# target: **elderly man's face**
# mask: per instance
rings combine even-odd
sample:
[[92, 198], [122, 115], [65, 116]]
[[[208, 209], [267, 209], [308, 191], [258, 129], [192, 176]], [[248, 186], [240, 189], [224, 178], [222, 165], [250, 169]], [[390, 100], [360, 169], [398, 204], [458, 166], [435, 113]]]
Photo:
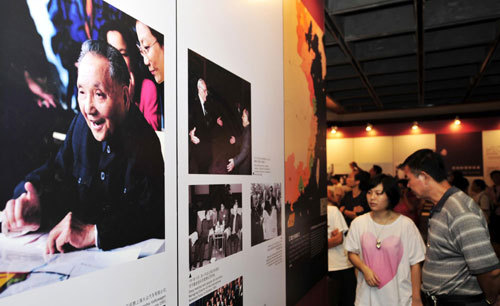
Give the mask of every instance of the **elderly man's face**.
[[203, 81], [201, 81], [198, 86], [198, 94], [201, 98], [203, 103], [204, 102], [205, 102], [207, 98], [208, 94], [207, 87], [206, 88], [206, 83]]
[[408, 166], [404, 166], [403, 170], [407, 179], [408, 179], [407, 187], [410, 188], [417, 197], [420, 198], [426, 199], [427, 197], [427, 190], [426, 185], [422, 176], [420, 175], [415, 175]]
[[126, 85], [120, 86], [111, 79], [109, 69], [109, 61], [102, 56], [91, 53], [87, 53], [79, 63], [77, 84], [78, 88], [78, 99], [80, 110], [86, 121], [94, 137], [98, 141], [103, 141], [108, 139], [116, 130], [118, 125], [122, 122], [125, 117], [129, 107], [128, 89]]

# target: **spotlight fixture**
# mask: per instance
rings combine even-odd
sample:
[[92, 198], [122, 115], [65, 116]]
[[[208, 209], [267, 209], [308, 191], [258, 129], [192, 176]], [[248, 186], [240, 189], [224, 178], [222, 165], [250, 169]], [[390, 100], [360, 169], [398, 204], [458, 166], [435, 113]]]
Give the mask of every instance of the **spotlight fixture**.
[[414, 130], [418, 130], [419, 129], [419, 125], [417, 121], [414, 121], [412, 126], [411, 129]]
[[460, 126], [461, 122], [458, 116], [456, 116], [454, 120], [454, 125], [458, 126], [459, 124]]
[[338, 129], [338, 127], [337, 126], [333, 126], [331, 130], [331, 134], [336, 134]]
[[372, 130], [373, 129], [373, 125], [369, 123], [367, 123], [366, 128], [367, 133], [368, 132]]

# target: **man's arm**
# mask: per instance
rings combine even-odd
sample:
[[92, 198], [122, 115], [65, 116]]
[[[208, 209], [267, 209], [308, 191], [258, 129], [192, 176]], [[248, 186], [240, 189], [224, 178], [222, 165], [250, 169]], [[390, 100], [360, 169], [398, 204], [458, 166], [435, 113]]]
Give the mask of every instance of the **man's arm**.
[[[499, 292], [500, 284], [500, 268], [498, 258], [495, 253], [491, 244], [488, 229], [485, 224], [485, 220], [478, 215], [470, 213], [458, 213], [454, 216], [455, 220], [449, 227], [451, 232], [456, 238], [457, 242], [461, 247], [461, 251], [469, 269], [473, 275], [476, 275], [478, 282], [488, 301], [493, 302], [495, 301]], [[479, 256], [482, 260], [476, 260]], [[466, 229], [476, 229], [473, 231]], [[475, 202], [471, 205], [477, 205]], [[474, 200], [468, 199], [472, 202]]]
[[250, 132], [249, 127], [246, 127], [243, 133], [242, 138], [242, 142], [240, 152], [237, 156], [235, 156], [233, 160], [235, 165], [236, 166], [240, 165], [241, 162], [248, 156], [250, 149]]
[[8, 229], [15, 231], [35, 231], [41, 228], [48, 228], [59, 222], [67, 211], [67, 203], [71, 203], [72, 199], [68, 197], [72, 190], [69, 185], [62, 183], [68, 171], [69, 167], [73, 165], [71, 142], [75, 128], [79, 119], [86, 124], [82, 116], [78, 114], [72, 121], [64, 142], [60, 148], [56, 156], [49, 159], [44, 165], [28, 174], [25, 179], [17, 185], [13, 193], [13, 198], [7, 202], [5, 212], [5, 218], [8, 223]]
[[1, 223], [5, 222], [6, 226], [1, 226], [9, 231], [19, 232], [30, 231], [35, 231], [39, 229], [41, 221], [41, 208], [38, 193], [32, 183], [26, 182], [24, 185], [25, 192], [15, 199], [12, 199], [7, 202], [4, 212], [4, 219]]
[[412, 294], [412, 306], [416, 306], [423, 305], [422, 303], [420, 291], [421, 281], [421, 270], [420, 263], [416, 263], [418, 264], [411, 265], [411, 272]]
[[339, 209], [345, 217], [350, 218], [348, 219], [354, 220], [360, 213], [364, 212], [364, 209], [362, 205], [358, 205], [354, 206], [352, 210], [350, 210], [346, 209], [346, 196], [344, 196], [340, 202], [340, 206]]
[[343, 210], [343, 214], [347, 217], [351, 219], [355, 219], [358, 216], [356, 211], [356, 207], [360, 207], [359, 206], [355, 206], [353, 210], [349, 210], [345, 209]]
[[498, 295], [500, 295], [500, 269], [496, 269], [494, 270], [477, 275], [477, 279], [480, 286], [484, 293], [486, 298], [491, 304], [495, 303]]
[[328, 248], [332, 248], [337, 246], [343, 243], [343, 233], [337, 229], [333, 230], [335, 231], [332, 231], [331, 235], [328, 239]]

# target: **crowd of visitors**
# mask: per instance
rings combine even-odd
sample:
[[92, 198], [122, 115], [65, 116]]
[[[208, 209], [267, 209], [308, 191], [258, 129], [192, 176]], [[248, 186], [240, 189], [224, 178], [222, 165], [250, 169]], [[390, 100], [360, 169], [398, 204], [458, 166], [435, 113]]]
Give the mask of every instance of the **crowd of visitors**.
[[500, 268], [498, 247], [500, 238], [500, 170], [490, 172], [492, 186], [488, 186], [483, 179], [474, 179], [470, 185], [467, 178], [458, 170], [447, 174], [442, 155], [428, 149], [421, 149], [409, 156], [398, 168], [395, 176], [384, 174], [381, 166], [375, 165], [368, 171], [363, 170], [354, 162], [350, 163], [351, 172], [346, 175], [331, 175], [328, 188], [329, 305], [500, 305]]

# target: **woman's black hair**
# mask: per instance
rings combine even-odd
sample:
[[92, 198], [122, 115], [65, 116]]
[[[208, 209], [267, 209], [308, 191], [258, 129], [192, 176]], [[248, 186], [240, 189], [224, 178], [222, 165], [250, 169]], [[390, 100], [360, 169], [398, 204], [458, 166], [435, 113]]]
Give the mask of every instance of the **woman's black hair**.
[[400, 199], [400, 189], [398, 185], [398, 180], [390, 176], [385, 174], [381, 174], [374, 177], [370, 180], [369, 185], [369, 189], [374, 188], [380, 184], [382, 184], [383, 192], [387, 195], [388, 199], [388, 209], [392, 210], [398, 203]]
[[156, 38], [158, 42], [161, 46], [163, 49], [164, 45], [164, 35], [160, 33], [151, 27], [148, 26], [150, 30], [152, 35]]
[[367, 191], [371, 188], [368, 188], [369, 183], [370, 179], [370, 175], [368, 172], [361, 170], [355, 174], [354, 178], [355, 180], [360, 182], [359, 185], [360, 190], [365, 191]]
[[472, 183], [479, 187], [481, 191], [484, 191], [487, 187], [486, 182], [485, 184], [484, 180], [479, 179], [475, 179]]
[[143, 80], [146, 78], [146, 68], [143, 63], [142, 57], [139, 52], [136, 46], [137, 42], [136, 36], [131, 27], [127, 26], [127, 22], [119, 20], [114, 21], [109, 21], [104, 24], [99, 30], [99, 39], [107, 42], [107, 33], [111, 31], [115, 31], [120, 33], [122, 37], [125, 42], [127, 49], [127, 54], [130, 60], [131, 72], [134, 74], [135, 80], [134, 97], [131, 97], [135, 103], [140, 101]]

